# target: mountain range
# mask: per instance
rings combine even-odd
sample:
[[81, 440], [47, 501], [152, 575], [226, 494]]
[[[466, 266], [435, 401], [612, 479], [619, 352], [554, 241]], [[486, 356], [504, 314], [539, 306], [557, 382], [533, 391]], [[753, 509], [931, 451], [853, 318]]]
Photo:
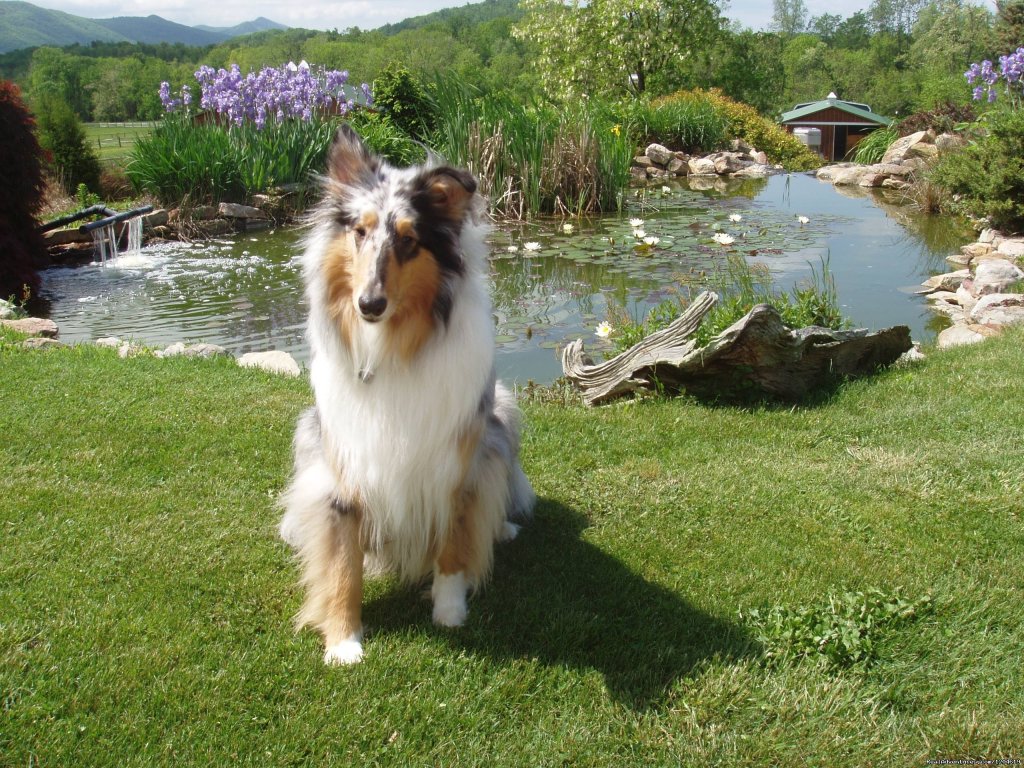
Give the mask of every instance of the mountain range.
[[107, 19], [91, 19], [53, 10], [45, 9], [20, 0], [1, 0], [0, 5], [0, 53], [31, 47], [47, 45], [64, 46], [77, 43], [88, 44], [94, 41], [108, 42], [157, 43], [180, 43], [193, 46], [211, 45], [238, 36], [271, 29], [286, 29], [286, 26], [262, 17], [231, 27], [189, 26], [172, 22], [155, 15], [143, 17], [118, 17]]

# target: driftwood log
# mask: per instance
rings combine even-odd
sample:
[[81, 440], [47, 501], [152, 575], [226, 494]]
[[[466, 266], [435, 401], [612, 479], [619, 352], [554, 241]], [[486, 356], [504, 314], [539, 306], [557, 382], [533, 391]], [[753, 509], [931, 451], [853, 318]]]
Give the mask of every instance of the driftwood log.
[[908, 326], [896, 326], [870, 334], [866, 329], [839, 331], [813, 326], [795, 330], [786, 327], [776, 308], [763, 303], [700, 348], [691, 337], [719, 298], [714, 293], [704, 292], [671, 324], [606, 362], [596, 364], [585, 354], [581, 338], [571, 343], [562, 353], [563, 374], [578, 386], [586, 403], [594, 406], [638, 390], [676, 392], [685, 391], [702, 396], [734, 396], [751, 390], [782, 399], [797, 399], [817, 388], [846, 377], [864, 375], [893, 362], [912, 347]]

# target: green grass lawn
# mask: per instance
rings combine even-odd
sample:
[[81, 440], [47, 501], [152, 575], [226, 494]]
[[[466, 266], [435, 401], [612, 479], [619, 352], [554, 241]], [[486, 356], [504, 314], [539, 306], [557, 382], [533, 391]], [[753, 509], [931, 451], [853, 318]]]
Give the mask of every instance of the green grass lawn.
[[87, 123], [83, 126], [86, 133], [86, 142], [96, 153], [101, 162], [105, 164], [113, 163], [124, 165], [131, 149], [139, 138], [149, 135], [157, 123], [145, 122], [135, 122], [133, 123]]
[[[648, 401], [593, 410], [533, 402], [525, 405], [524, 465], [540, 497], [535, 522], [499, 551], [493, 582], [471, 602], [469, 621], [458, 631], [436, 629], [421, 593], [382, 579], [367, 586], [367, 659], [355, 668], [325, 668], [315, 633], [291, 630], [301, 598], [290, 554], [276, 538], [276, 497], [286, 481], [293, 420], [310, 399], [305, 380], [287, 381], [221, 361], [118, 359], [115, 352], [87, 347], [29, 352], [0, 340], [0, 695], [0, 766], [296, 765], [525, 766], [919, 766], [942, 758], [1024, 758], [1024, 528], [1022, 524], [1024, 385], [1019, 373], [1024, 334], [1016, 332], [845, 386], [823, 404], [793, 408], [726, 409], [686, 400]], [[847, 657], [828, 654], [837, 645], [853, 650]]]

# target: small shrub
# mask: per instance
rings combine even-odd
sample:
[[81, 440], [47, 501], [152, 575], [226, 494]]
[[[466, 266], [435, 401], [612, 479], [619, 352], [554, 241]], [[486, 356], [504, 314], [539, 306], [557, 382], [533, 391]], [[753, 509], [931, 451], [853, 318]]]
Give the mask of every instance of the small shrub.
[[928, 176], [930, 181], [946, 189], [957, 198], [946, 206], [958, 212], [987, 219], [990, 226], [1008, 232], [1024, 232], [1024, 110], [1011, 108], [997, 108], [985, 114], [979, 123], [980, 130], [975, 141], [958, 151], [942, 154]]
[[68, 192], [76, 190], [79, 184], [84, 184], [91, 190], [98, 190], [100, 181], [100, 163], [88, 142], [83, 126], [77, 116], [68, 104], [55, 98], [45, 98], [40, 102], [37, 114], [40, 138], [39, 143], [49, 154], [54, 174], [60, 179], [63, 186]]
[[424, 161], [425, 151], [422, 145], [411, 139], [409, 135], [397, 126], [387, 114], [364, 111], [353, 115], [349, 123], [370, 149], [386, 158], [392, 164], [399, 167], [407, 166]]
[[954, 132], [964, 125], [975, 121], [977, 116], [975, 108], [972, 103], [960, 104], [948, 102], [931, 110], [917, 112], [905, 118], [895, 126], [899, 137], [906, 136], [924, 130], [931, 130], [937, 134]]
[[379, 74], [373, 84], [374, 103], [377, 109], [389, 118], [391, 124], [410, 137], [421, 139], [427, 136], [434, 127], [436, 119], [434, 107], [426, 88], [410, 71], [400, 64], [392, 63]]
[[[8, 81], [0, 81], [0, 165], [4, 170], [4, 183], [0, 185], [0, 297], [14, 296], [22, 302], [35, 295], [39, 286], [37, 267], [46, 255], [46, 247], [36, 228], [36, 215], [42, 204], [45, 188], [42, 166], [42, 152], [34, 131], [34, 122], [22, 99], [19, 87]], [[24, 296], [27, 288], [30, 296]]]

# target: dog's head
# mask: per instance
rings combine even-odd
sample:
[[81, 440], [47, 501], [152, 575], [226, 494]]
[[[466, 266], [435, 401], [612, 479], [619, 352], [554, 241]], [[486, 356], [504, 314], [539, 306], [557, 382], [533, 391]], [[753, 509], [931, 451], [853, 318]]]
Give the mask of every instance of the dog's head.
[[446, 166], [425, 166], [398, 170], [370, 152], [351, 128], [344, 124], [338, 131], [329, 154], [325, 202], [321, 213], [327, 213], [332, 231], [324, 265], [330, 311], [337, 317], [347, 314], [358, 322], [396, 324], [410, 320], [421, 323], [447, 322], [452, 307], [454, 282], [467, 269], [459, 240], [467, 220], [475, 215], [476, 182], [468, 172]]

